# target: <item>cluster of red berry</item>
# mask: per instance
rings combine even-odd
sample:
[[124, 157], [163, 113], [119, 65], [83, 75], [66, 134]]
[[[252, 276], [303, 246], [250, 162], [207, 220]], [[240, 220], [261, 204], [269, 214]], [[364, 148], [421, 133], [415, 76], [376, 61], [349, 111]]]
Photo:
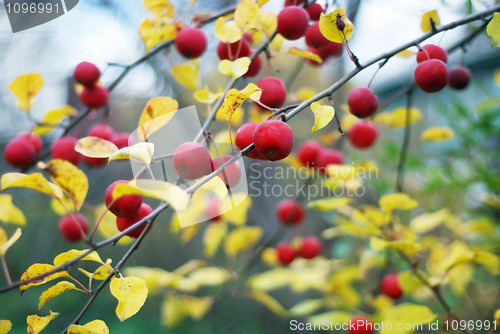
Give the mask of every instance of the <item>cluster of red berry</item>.
[[99, 84], [99, 81], [101, 74], [100, 70], [94, 64], [87, 62], [81, 62], [76, 67], [74, 71], [73, 77], [75, 81], [84, 87], [80, 94], [80, 98], [81, 102], [90, 107], [96, 109], [104, 107], [108, 101], [109, 93], [107, 87]]
[[33, 133], [22, 133], [17, 136], [8, 142], [5, 148], [4, 153], [4, 157], [7, 163], [13, 166], [20, 168], [27, 168], [32, 165], [40, 153], [43, 145], [41, 138], [37, 135]]
[[[253, 42], [253, 38], [249, 33], [245, 33], [242, 39], [233, 43], [229, 43], [219, 42], [217, 46], [217, 53], [220, 60], [227, 60], [234, 61], [239, 58], [246, 57], [251, 57], [255, 50], [251, 49], [251, 46]], [[242, 77], [252, 77], [256, 76], [259, 72], [261, 68], [262, 64], [261, 56], [257, 54], [257, 57], [251, 62], [247, 71]]]
[[297, 247], [292, 243], [286, 242], [282, 242], [277, 245], [276, 249], [276, 254], [278, 259], [281, 264], [286, 265], [290, 264], [295, 258], [300, 257], [307, 259], [312, 259], [321, 254], [322, 252], [322, 244], [319, 238], [313, 236], [309, 236], [300, 239]]

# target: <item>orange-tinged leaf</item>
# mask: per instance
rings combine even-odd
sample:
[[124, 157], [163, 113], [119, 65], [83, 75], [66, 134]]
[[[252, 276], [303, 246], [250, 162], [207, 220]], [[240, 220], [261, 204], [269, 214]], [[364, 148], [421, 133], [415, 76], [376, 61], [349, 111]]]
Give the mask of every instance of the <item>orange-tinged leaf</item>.
[[256, 28], [259, 16], [259, 8], [257, 4], [254, 0], [242, 0], [237, 6], [234, 15], [234, 20], [236, 24], [241, 30], [242, 32], [246, 32], [253, 28]]
[[166, 20], [170, 20], [174, 18], [176, 13], [176, 10], [174, 6], [167, 0], [144, 0], [144, 6], [147, 10], [151, 12], [157, 16], [160, 16]]
[[114, 160], [119, 160], [136, 158], [142, 160], [147, 166], [151, 163], [154, 153], [154, 144], [150, 142], [141, 142], [131, 146], [125, 147], [113, 153], [109, 158], [108, 163]]
[[335, 111], [333, 107], [329, 105], [325, 106], [322, 105], [317, 102], [313, 102], [311, 105], [311, 109], [315, 116], [315, 123], [311, 130], [311, 134], [321, 129], [327, 125], [333, 118], [335, 114]]
[[77, 110], [70, 106], [65, 106], [59, 109], [48, 111], [41, 121], [42, 125], [35, 127], [32, 132], [40, 136], [43, 136], [49, 133], [56, 127], [61, 124], [64, 119], [71, 116], [75, 116], [77, 114]]
[[287, 52], [287, 53], [299, 56], [306, 59], [310, 59], [313, 60], [318, 63], [321, 64], [323, 61], [318, 55], [306, 50], [303, 50], [295, 47], [291, 47]]
[[9, 89], [17, 98], [17, 106], [21, 109], [25, 111], [29, 111], [32, 109], [34, 101], [34, 97], [38, 94], [44, 83], [43, 79], [41, 75], [36, 73], [30, 73], [18, 77], [9, 85]]
[[95, 158], [107, 158], [114, 154], [118, 149], [115, 144], [107, 140], [97, 137], [90, 136], [79, 139], [75, 145], [75, 151], [76, 151], [85, 156]]
[[74, 324], [69, 327], [67, 334], [109, 334], [109, 330], [107, 326], [104, 321], [100, 320], [94, 320], [84, 325], [78, 325]]
[[397, 209], [402, 210], [410, 210], [418, 206], [418, 202], [410, 197], [404, 193], [393, 193], [382, 196], [379, 201], [379, 205], [383, 211], [390, 212]]
[[[14, 234], [7, 240], [6, 240], [6, 236], [5, 234], [5, 238], [0, 237], [0, 256], [4, 256], [7, 250], [19, 239], [22, 234], [22, 232], [21, 228], [17, 228]], [[0, 232], [6, 233], [5, 232], [2, 228]], [[2, 239], [5, 239], [5, 240], [2, 241]]]
[[249, 57], [242, 57], [232, 61], [225, 59], [220, 62], [218, 68], [221, 73], [225, 75], [232, 75], [233, 79], [239, 78], [247, 72], [251, 62]]
[[11, 330], [12, 326], [12, 322], [9, 320], [0, 320], [0, 334], [5, 334], [7, 333]]
[[151, 20], [147, 17], [140, 26], [139, 29], [139, 34], [144, 42], [145, 44], [146, 51], [150, 50], [154, 47], [161, 43], [173, 40], [175, 39], [179, 31], [182, 29], [183, 25], [179, 22], [175, 22], [165, 25], [163, 20], [157, 20], [159, 19]]
[[258, 241], [262, 235], [263, 231], [260, 226], [244, 226], [232, 231], [226, 238], [225, 243], [225, 250], [226, 254], [230, 257], [236, 257], [240, 253], [254, 246]]
[[146, 105], [141, 115], [138, 126], [138, 135], [140, 140], [143, 141], [170, 121], [174, 116], [178, 108], [178, 102], [169, 97], [157, 97], [150, 100]]
[[437, 10], [433, 10], [427, 12], [423, 14], [421, 22], [421, 30], [425, 33], [431, 31], [433, 28], [433, 24], [435, 28], [436, 27], [440, 26], [440, 19]]
[[[114, 236], [120, 233], [116, 225], [116, 216], [108, 210], [105, 204], [101, 204], [103, 205], [98, 206], [95, 212], [95, 220], [96, 222], [103, 217], [99, 224], [98, 229], [99, 233], [105, 238], [109, 238]], [[127, 236], [123, 236], [116, 244], [122, 245], [126, 245], [131, 243], [134, 239]]]
[[171, 69], [171, 73], [175, 80], [183, 86], [188, 89], [193, 90], [199, 89], [201, 85], [201, 80], [197, 69], [193, 66], [189, 64], [180, 64]]
[[245, 89], [241, 91], [234, 89], [229, 90], [224, 99], [221, 109], [225, 116], [228, 121], [230, 120], [233, 114], [237, 109], [237, 108], [241, 106], [246, 99], [250, 98], [254, 100], [259, 100], [262, 90], [252, 83], [249, 83]]
[[29, 175], [20, 173], [7, 173], [1, 176], [0, 183], [2, 191], [9, 188], [16, 187], [26, 188], [36, 190], [43, 193], [55, 198], [63, 198], [63, 193], [61, 188], [50, 182], [46, 180], [44, 176], [40, 173], [34, 173]]
[[237, 25], [235, 21], [231, 20], [232, 21], [226, 21], [223, 17], [217, 18], [216, 26], [214, 31], [217, 38], [221, 41], [225, 43], [234, 43], [241, 40], [243, 33], [239, 26]]
[[18, 225], [22, 227], [26, 226], [26, 219], [22, 211], [12, 203], [12, 196], [9, 194], [0, 194], [0, 221], [6, 223], [10, 223]]
[[50, 315], [48, 316], [43, 317], [36, 315], [30, 315], [27, 317], [27, 321], [28, 325], [27, 330], [28, 334], [37, 334], [41, 332], [51, 321], [59, 315], [59, 313], [54, 312], [50, 311]]
[[[62, 265], [62, 264], [70, 261], [83, 254], [87, 252], [89, 250], [79, 250], [73, 249], [68, 251], [67, 251], [56, 256], [54, 260], [54, 265], [57, 266]], [[82, 261], [91, 261], [96, 262], [101, 264], [105, 264], [104, 263], [100, 257], [97, 252], [93, 251], [81, 259], [79, 260]]]
[[422, 132], [421, 134], [421, 138], [422, 140], [433, 141], [444, 141], [452, 139], [455, 137], [454, 131], [447, 127], [430, 127]]
[[216, 254], [219, 247], [227, 233], [227, 224], [209, 224], [205, 230], [203, 235], [204, 253], [208, 258], [212, 258]]
[[111, 279], [110, 288], [111, 293], [118, 301], [118, 305], [116, 309], [116, 313], [118, 317], [122, 322], [137, 313], [141, 308], [145, 302], [148, 294], [148, 289], [146, 283], [142, 278], [134, 277], [128, 277], [118, 278], [114, 277]]
[[47, 164], [39, 163], [38, 166], [50, 175], [53, 182], [61, 188], [64, 192], [73, 202], [76, 210], [80, 209], [84, 202], [89, 188], [88, 180], [86, 174], [71, 163], [64, 160], [55, 159], [48, 162]]
[[[21, 277], [20, 281], [27, 280], [45, 273], [55, 268], [55, 266], [48, 264], [35, 263], [26, 270]], [[66, 271], [60, 271], [49, 275], [43, 278], [38, 279], [26, 284], [20, 286], [21, 293], [23, 292], [32, 286], [40, 285], [57, 278], [64, 277], [71, 277]]]
[[[350, 39], [353, 33], [354, 28], [352, 22], [346, 17], [346, 13], [345, 8], [339, 7], [334, 11], [327, 15], [321, 14], [320, 18], [319, 23], [320, 30], [323, 36], [329, 40], [338, 43], [342, 43]], [[339, 30], [337, 22], [339, 19], [345, 24], [343, 31]]]
[[67, 291], [77, 289], [75, 285], [73, 283], [66, 281], [62, 281], [60, 282], [59, 282], [42, 293], [39, 299], [39, 303], [38, 308], [41, 309], [47, 301]]

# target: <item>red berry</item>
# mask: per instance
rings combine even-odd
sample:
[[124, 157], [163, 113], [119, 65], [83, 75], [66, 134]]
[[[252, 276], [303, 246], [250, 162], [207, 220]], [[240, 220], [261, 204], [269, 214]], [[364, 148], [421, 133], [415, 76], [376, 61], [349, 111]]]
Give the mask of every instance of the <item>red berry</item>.
[[420, 63], [426, 60], [433, 59], [437, 59], [442, 60], [446, 64], [448, 59], [448, 55], [447, 51], [440, 47], [436, 45], [432, 44], [428, 44], [423, 46], [423, 50], [422, 50], [418, 52], [416, 57], [417, 63]]
[[371, 334], [375, 333], [373, 323], [370, 318], [364, 316], [358, 315], [360, 316], [355, 316], [351, 318], [348, 324], [348, 329], [346, 333], [347, 334]]
[[301, 240], [301, 244], [299, 252], [300, 256], [306, 259], [311, 259], [321, 254], [322, 252], [322, 244], [319, 238], [312, 236], [308, 236], [310, 237], [306, 237]]
[[119, 149], [133, 145], [133, 143], [129, 143], [130, 133], [124, 132], [122, 133], [115, 134], [111, 140], [117, 147]]
[[35, 148], [31, 142], [27, 138], [20, 136], [15, 138], [8, 142], [4, 150], [4, 157], [7, 163], [13, 166], [21, 168], [26, 168], [30, 166], [35, 160], [37, 155]]
[[319, 151], [324, 147], [320, 143], [314, 140], [307, 140], [302, 143], [298, 148], [296, 154], [299, 161], [305, 166], [310, 167], [314, 167], [316, 163], [316, 158]]
[[326, 167], [331, 164], [339, 164], [337, 165], [343, 164], [343, 157], [342, 153], [334, 149], [324, 148], [323, 148], [317, 154], [315, 163], [317, 168], [322, 172], [326, 172]]
[[143, 202], [143, 197], [140, 195], [130, 194], [132, 195], [125, 195], [118, 198], [113, 202], [113, 192], [117, 184], [126, 184], [129, 182], [125, 180], [118, 180], [109, 185], [105, 193], [105, 203], [109, 211], [110, 211], [117, 216], [122, 217], [129, 217], [133, 215], [138, 211], [141, 206]]
[[288, 156], [292, 150], [294, 141], [293, 137], [293, 133], [290, 127], [284, 122], [276, 120], [269, 121], [266, 121], [258, 125], [255, 129], [253, 135], [253, 140], [256, 148], [260, 155], [271, 161], [281, 160]]
[[52, 146], [51, 153], [52, 159], [60, 159], [65, 160], [70, 162], [76, 166], [81, 161], [82, 157], [81, 153], [76, 152], [74, 148], [77, 141], [77, 139], [70, 137], [62, 137], [54, 142]]
[[209, 199], [207, 206], [205, 208], [203, 213], [205, 217], [206, 218], [213, 222], [219, 221], [221, 218], [221, 204], [217, 196], [214, 196]]
[[305, 8], [309, 15], [311, 20], [316, 21], [318, 21], [321, 15], [324, 11], [324, 8], [319, 4], [315, 2]]
[[471, 73], [466, 67], [460, 66], [456, 66], [451, 69], [450, 68], [449, 76], [450, 74], [449, 81], [449, 86], [452, 88], [459, 90], [463, 89], [467, 87], [471, 79]]
[[[238, 148], [242, 150], [252, 144], [253, 144], [253, 135], [255, 128], [260, 124], [251, 122], [242, 125], [236, 133], [235, 138], [235, 143]], [[254, 159], [264, 159], [256, 149], [252, 149], [246, 156]]]
[[205, 51], [207, 47], [208, 42], [205, 33], [201, 30], [197, 28], [191, 27], [186, 27], [180, 30], [175, 40], [175, 45], [179, 53], [186, 58], [192, 59], [200, 57]]
[[308, 46], [319, 49], [320, 48], [329, 46], [330, 42], [330, 41], [323, 36], [319, 28], [319, 22], [315, 22], [310, 25], [307, 30], [305, 34], [305, 41]]
[[222, 42], [218, 42], [217, 51], [218, 55], [221, 60], [227, 59], [233, 61], [238, 58], [245, 57], [249, 56], [251, 52], [248, 42], [243, 39], [236, 42], [230, 44]]
[[32, 145], [35, 150], [37, 155], [40, 153], [43, 145], [42, 139], [37, 134], [33, 133], [22, 133], [17, 137], [23, 137], [29, 141]]
[[303, 4], [304, 0], [285, 0], [285, 4], [284, 5], [285, 7], [290, 6], [297, 6]]
[[95, 124], [90, 128], [88, 132], [88, 136], [92, 136], [100, 138], [106, 140], [111, 141], [112, 139], [115, 135], [116, 134], [114, 130], [110, 125], [104, 124]]
[[295, 258], [295, 251], [292, 245], [288, 243], [285, 242], [279, 243], [276, 248], [276, 253], [277, 257], [281, 264], [286, 265], [287, 265], [292, 262]]
[[376, 140], [378, 133], [377, 128], [371, 123], [363, 121], [359, 121], [353, 125], [349, 131], [348, 136], [349, 141], [354, 147], [362, 149], [367, 148], [373, 145]]
[[259, 55], [251, 62], [247, 71], [243, 76], [244, 77], [252, 77], [257, 75], [260, 71], [262, 63], [261, 56]]
[[[238, 161], [236, 161], [228, 167], [218, 175], [224, 182], [227, 187], [233, 187], [237, 186], [241, 179], [242, 174], [240, 165]], [[213, 159], [214, 170], [218, 168], [231, 159], [233, 157], [226, 155]]]
[[384, 276], [380, 283], [380, 291], [385, 295], [393, 299], [398, 299], [402, 297], [403, 293], [403, 292], [398, 281], [398, 275], [394, 273]]
[[337, 57], [342, 55], [343, 49], [343, 45], [342, 43], [338, 43], [332, 42], [330, 41], [328, 45], [319, 49], [319, 53], [318, 53], [322, 59], [325, 59], [331, 57]]
[[262, 91], [260, 102], [265, 105], [271, 108], [280, 108], [284, 103], [286, 99], [286, 87], [280, 79], [273, 77], [266, 77], [259, 80], [255, 83]]
[[81, 231], [83, 230], [84, 234], [86, 234], [88, 229], [88, 222], [86, 218], [81, 214], [77, 213], [72, 213], [74, 214], [63, 217], [59, 222], [58, 227], [60, 232], [64, 238], [71, 242], [75, 242], [82, 239], [82, 235]]
[[74, 80], [79, 83], [86, 87], [90, 87], [95, 86], [99, 79], [101, 74], [99, 69], [93, 64], [88, 62], [80, 62], [75, 68], [73, 75]]
[[429, 93], [437, 92], [441, 90], [445, 87], [449, 80], [449, 73], [448, 68], [445, 63], [438, 59], [429, 59], [431, 60], [424, 61], [418, 64], [414, 72], [414, 78], [417, 85], [422, 91]]
[[173, 165], [179, 175], [185, 179], [196, 179], [211, 173], [214, 169], [213, 162], [209, 152], [206, 147], [199, 143], [195, 142], [185, 142], [176, 149], [173, 156]]
[[286, 199], [279, 202], [276, 208], [277, 217], [280, 222], [285, 225], [296, 225], [300, 224], [303, 220], [306, 212], [304, 205], [294, 200], [290, 199]]
[[247, 45], [252, 45], [253, 43], [253, 36], [249, 33], [247, 32], [243, 34], [243, 40], [244, 40], [249, 44]]
[[[141, 220], [153, 212], [152, 208], [146, 203], [142, 203], [139, 209], [132, 216], [126, 217], [117, 217], [116, 221], [118, 230], [123, 231]], [[134, 238], [138, 238], [146, 226], [146, 223], [126, 234]]]
[[297, 40], [304, 35], [308, 27], [309, 15], [305, 9], [301, 7], [295, 6], [288, 6], [283, 9], [277, 16], [277, 30], [285, 39], [292, 40]]
[[80, 98], [81, 102], [88, 106], [92, 108], [98, 109], [104, 107], [108, 101], [109, 93], [108, 89], [105, 87], [96, 85], [91, 87], [85, 87], [81, 93]]
[[349, 93], [347, 102], [348, 102], [350, 112], [354, 115], [359, 118], [365, 118], [370, 116], [377, 110], [378, 106], [378, 99], [374, 92], [368, 88], [362, 87], [357, 87]]

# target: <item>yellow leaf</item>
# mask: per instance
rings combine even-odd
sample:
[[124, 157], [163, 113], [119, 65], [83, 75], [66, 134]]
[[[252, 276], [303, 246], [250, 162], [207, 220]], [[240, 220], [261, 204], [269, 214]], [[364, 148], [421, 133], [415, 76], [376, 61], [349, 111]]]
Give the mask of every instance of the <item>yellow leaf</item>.
[[338, 209], [343, 206], [350, 204], [352, 201], [352, 199], [345, 197], [333, 197], [329, 198], [321, 199], [307, 203], [307, 207], [321, 211], [333, 211]]
[[25, 111], [29, 111], [32, 109], [34, 101], [34, 97], [38, 94], [44, 83], [43, 79], [41, 75], [36, 73], [30, 73], [18, 77], [9, 85], [9, 89], [17, 98], [17, 106], [21, 109]]
[[95, 158], [107, 158], [113, 155], [118, 149], [115, 144], [107, 140], [97, 137], [90, 136], [79, 139], [75, 145], [75, 151], [76, 151], [85, 156]]
[[263, 32], [268, 38], [273, 34], [277, 27], [277, 16], [273, 13], [271, 12], [259, 11], [259, 13], [256, 24], [256, 28]]
[[3, 256], [4, 256], [7, 250], [19, 239], [22, 234], [21, 228], [17, 228], [13, 235], [12, 235], [10, 239], [9, 239], [4, 242], [1, 241], [3, 240], [0, 240], [0, 255]]
[[203, 235], [204, 253], [208, 258], [212, 258], [216, 253], [222, 241], [227, 233], [227, 225], [223, 224], [213, 223], [208, 226], [205, 230]]
[[9, 194], [0, 194], [0, 221], [6, 223], [10, 223], [18, 225], [22, 227], [26, 226], [26, 219], [22, 211], [12, 203], [12, 196]]
[[232, 75], [233, 79], [237, 79], [243, 75], [248, 71], [249, 66], [251, 62], [249, 57], [242, 57], [235, 60], [236, 61], [231, 61], [226, 59], [222, 60], [219, 64], [219, 72], [225, 75]]
[[419, 324], [423, 324], [424, 326], [435, 319], [438, 316], [432, 312], [429, 307], [423, 305], [419, 305], [407, 303], [396, 305], [384, 310], [381, 315], [382, 320], [386, 326], [380, 330], [380, 334], [394, 333], [394, 329], [397, 329], [398, 334], [406, 334], [414, 332], [414, 328], [408, 329], [398, 324], [410, 324], [414, 325]]
[[225, 198], [222, 202], [221, 210], [223, 219], [233, 224], [238, 226], [245, 225], [248, 217], [248, 211], [252, 205], [252, 201], [250, 196], [245, 193], [233, 193]]
[[239, 253], [248, 249], [255, 245], [258, 241], [262, 235], [262, 228], [259, 226], [251, 226], [247, 227], [241, 227], [231, 232], [227, 237], [225, 241], [225, 250], [226, 254], [230, 257], [236, 257]]
[[180, 239], [183, 244], [185, 244], [189, 242], [196, 234], [200, 226], [195, 224], [188, 226], [183, 229], [181, 235]]
[[84, 202], [89, 188], [88, 180], [86, 174], [71, 163], [64, 160], [54, 159], [56, 160], [51, 160], [46, 164], [40, 162], [38, 166], [50, 175], [53, 182], [62, 189], [67, 196], [73, 201], [76, 210], [80, 210], [80, 209]]
[[170, 121], [174, 116], [178, 108], [178, 102], [169, 97], [157, 97], [150, 100], [146, 105], [140, 117], [138, 127], [138, 134], [139, 140], [143, 141]]
[[259, 100], [262, 90], [252, 83], [249, 83], [245, 89], [241, 91], [234, 89], [229, 90], [225, 97], [221, 108], [220, 108], [228, 120], [231, 119], [233, 114], [237, 109], [246, 99], [250, 98], [254, 100]]
[[422, 214], [412, 219], [410, 223], [410, 227], [413, 232], [422, 234], [430, 231], [436, 228], [445, 220], [450, 216], [450, 214], [447, 208], [445, 208], [433, 213]]
[[42, 125], [35, 127], [32, 132], [40, 136], [43, 136], [49, 133], [57, 126], [66, 118], [70, 116], [74, 116], [77, 114], [77, 110], [70, 106], [65, 106], [59, 109], [48, 111], [41, 121]]
[[[320, 31], [324, 37], [333, 42], [339, 43], [343, 43], [351, 38], [353, 31], [354, 27], [351, 21], [346, 17], [346, 13], [345, 8], [339, 7], [334, 11], [327, 15], [321, 14], [319, 22]], [[339, 30], [339, 26], [341, 26], [344, 25], [343, 31]], [[341, 21], [338, 25], [337, 21]]]
[[55, 198], [62, 198], [63, 194], [62, 190], [57, 186], [47, 181], [44, 176], [40, 173], [35, 173], [28, 175], [20, 173], [7, 173], [2, 176], [0, 182], [2, 191], [9, 188], [16, 187], [26, 188], [36, 190], [43, 193]]
[[215, 32], [215, 36], [221, 41], [225, 43], [234, 43], [242, 39], [243, 32], [242, 31], [235, 21], [226, 21], [224, 17], [219, 17], [216, 22]]
[[189, 203], [189, 195], [184, 190], [177, 186], [168, 182], [153, 180], [133, 180], [126, 184], [119, 184], [114, 188], [113, 195], [114, 199], [130, 194], [137, 194], [152, 198], [158, 199], [167, 203], [175, 210], [182, 210], [186, 209]]
[[201, 80], [197, 69], [193, 66], [189, 64], [180, 64], [171, 69], [171, 73], [175, 80], [183, 86], [188, 89], [193, 90], [199, 89], [201, 85]]
[[[45, 273], [55, 268], [55, 266], [48, 264], [35, 263], [26, 270], [21, 277], [20, 281], [27, 280]], [[71, 277], [66, 271], [61, 271], [47, 276], [41, 279], [38, 279], [26, 284], [20, 286], [21, 293], [23, 292], [32, 286], [40, 285], [57, 278], [64, 277]]]
[[466, 293], [467, 287], [473, 276], [473, 269], [471, 265], [467, 264], [463, 264], [456, 266], [446, 275], [449, 280], [450, 287], [454, 294], [459, 295], [457, 296], [462, 296]]
[[209, 311], [214, 301], [212, 297], [204, 297], [200, 298], [193, 298], [186, 301], [186, 310], [189, 315], [193, 318], [199, 320]]
[[99, 267], [92, 273], [86, 271], [81, 268], [77, 268], [88, 277], [92, 279], [99, 280], [103, 280], [107, 278], [113, 271], [113, 269], [110, 265], [112, 261], [112, 259], [107, 259], [106, 264]]
[[266, 264], [266, 265], [271, 267], [279, 265], [279, 261], [275, 249], [270, 247], [266, 247], [261, 253], [261, 259], [262, 263]]
[[311, 133], [313, 133], [321, 129], [327, 125], [333, 118], [335, 114], [335, 111], [333, 107], [329, 105], [327, 106], [323, 106], [321, 105], [317, 102], [313, 102], [311, 105], [311, 109], [315, 116], [315, 123], [312, 129], [311, 128]]
[[108, 161], [110, 162], [114, 160], [121, 160], [135, 158], [142, 160], [147, 166], [151, 163], [154, 153], [154, 144], [150, 142], [141, 142], [131, 146], [125, 147], [116, 151], [111, 155], [109, 157]]
[[434, 141], [444, 141], [452, 139], [455, 136], [454, 131], [447, 127], [430, 127], [421, 133], [421, 139], [423, 140]]
[[144, 0], [144, 6], [147, 10], [151, 12], [157, 16], [160, 16], [167, 20], [170, 20], [174, 18], [176, 13], [175, 7], [167, 0]]
[[251, 291], [250, 294], [251, 297], [263, 305], [271, 311], [277, 315], [284, 318], [289, 316], [289, 312], [283, 308], [283, 306], [275, 299], [265, 292], [263, 291]]
[[179, 31], [182, 29], [183, 25], [179, 22], [175, 22], [165, 25], [163, 19], [159, 18], [161, 19], [156, 18], [153, 20], [146, 18], [140, 26], [139, 29], [139, 34], [144, 42], [145, 44], [146, 51], [148, 51], [157, 45], [164, 42], [170, 41], [175, 39]]
[[271, 42], [271, 45], [274, 51], [279, 52], [281, 51], [282, 46], [285, 41], [285, 39], [282, 35], [278, 34], [273, 39]]
[[49, 310], [50, 314], [49, 316], [42, 317], [35, 315], [30, 315], [27, 317], [27, 321], [28, 325], [27, 330], [29, 334], [37, 334], [41, 332], [51, 321], [59, 315], [59, 313], [58, 313], [50, 311]]
[[440, 19], [437, 10], [433, 10], [427, 12], [422, 15], [421, 26], [421, 30], [425, 33], [429, 32], [430, 31], [434, 28], [440, 26]]
[[500, 86], [500, 68], [498, 69], [496, 69], [494, 73], [494, 81], [497, 86]]
[[118, 300], [118, 305], [116, 309], [116, 313], [118, 317], [122, 322], [137, 313], [141, 308], [145, 302], [148, 294], [148, 289], [145, 282], [142, 278], [134, 277], [126, 277], [120, 278], [112, 277], [110, 285], [111, 294]]
[[[55, 266], [59, 266], [65, 263], [70, 261], [84, 253], [85, 253], [89, 250], [79, 250], [74, 249], [67, 251], [60, 254], [56, 256], [54, 260], [54, 264]], [[102, 264], [104, 264], [104, 262], [100, 257], [97, 252], [93, 251], [81, 259], [79, 260], [82, 261], [91, 261], [96, 262]]]
[[401, 51], [396, 54], [396, 56], [398, 56], [404, 58], [408, 58], [414, 55], [415, 53], [415, 52], [408, 49]]
[[308, 100], [313, 97], [317, 94], [317, 92], [307, 87], [303, 87], [298, 90], [296, 94], [299, 101], [304, 101]]
[[306, 59], [310, 59], [313, 60], [319, 64], [321, 64], [323, 61], [318, 55], [306, 50], [303, 50], [295, 47], [291, 47], [287, 52], [287, 53], [299, 56]]
[[493, 319], [496, 320], [497, 324], [500, 322], [500, 309], [497, 309], [494, 314]]
[[315, 313], [325, 305], [325, 301], [322, 299], [309, 299], [301, 302], [293, 306], [289, 311], [290, 314], [294, 317], [301, 317]]
[[59, 282], [42, 293], [39, 299], [39, 303], [38, 308], [41, 309], [47, 301], [67, 291], [77, 289], [75, 285], [73, 283], [66, 281], [62, 281], [60, 282]]
[[389, 249], [398, 250], [403, 252], [409, 256], [421, 250], [423, 246], [411, 240], [403, 240], [387, 241], [373, 236], [370, 240], [370, 247], [376, 251], [380, 251], [385, 249]]
[[[393, 128], [398, 128], [405, 127], [406, 123], [406, 117], [407, 111], [406, 107], [399, 107], [394, 110], [389, 112], [380, 113], [374, 117], [374, 121], [378, 123], [384, 124], [390, 128], [395, 129]], [[422, 115], [420, 111], [416, 108], [411, 108], [410, 111], [409, 124], [412, 124], [422, 119]]]
[[220, 267], [204, 267], [193, 270], [188, 277], [200, 286], [214, 286], [219, 285], [229, 280], [231, 276], [226, 270]]
[[413, 293], [419, 289], [423, 285], [422, 283], [412, 272], [408, 270], [409, 271], [405, 271], [398, 273], [398, 282], [405, 295]]
[[187, 315], [187, 313], [185, 309], [185, 305], [184, 300], [172, 294], [167, 294], [162, 304], [162, 312], [161, 310], [162, 318], [162, 324], [170, 328], [177, 326]]
[[248, 279], [247, 283], [250, 288], [256, 290], [270, 291], [276, 289], [282, 288], [289, 284], [291, 278], [291, 274], [290, 269], [281, 267], [277, 267], [272, 269], [271, 269], [255, 275]]
[[8, 320], [0, 320], [0, 334], [5, 334], [9, 332], [11, 330], [12, 326], [12, 322]]
[[482, 264], [488, 272], [492, 275], [497, 275], [499, 271], [499, 263], [498, 256], [492, 253], [485, 251], [477, 251], [474, 255], [473, 261], [476, 263]]
[[259, 8], [257, 4], [254, 0], [243, 0], [238, 4], [234, 13], [234, 21], [239, 28], [240, 28], [243, 33], [248, 31], [253, 28], [256, 28], [258, 20], [259, 14]]
[[67, 334], [109, 334], [109, 330], [104, 321], [100, 320], [95, 320], [83, 325], [78, 325], [74, 324], [69, 327]]
[[206, 104], [211, 104], [215, 102], [222, 94], [223, 93], [223, 89], [219, 88], [217, 93], [213, 93], [209, 91], [207, 86], [203, 86], [205, 87], [201, 90], [199, 90], [194, 93], [194, 97], [198, 102]]
[[[98, 229], [102, 236], [107, 239], [116, 235], [120, 232], [116, 225], [116, 216], [108, 210], [105, 204], [101, 204], [103, 205], [98, 206], [95, 212], [95, 220], [96, 222], [103, 217], [99, 224]], [[117, 243], [121, 245], [126, 245], [131, 243], [134, 239], [128, 236], [123, 236]]]
[[382, 196], [379, 201], [379, 205], [382, 210], [386, 212], [391, 212], [396, 209], [403, 210], [410, 210], [418, 206], [418, 202], [410, 197], [404, 193], [393, 193]]

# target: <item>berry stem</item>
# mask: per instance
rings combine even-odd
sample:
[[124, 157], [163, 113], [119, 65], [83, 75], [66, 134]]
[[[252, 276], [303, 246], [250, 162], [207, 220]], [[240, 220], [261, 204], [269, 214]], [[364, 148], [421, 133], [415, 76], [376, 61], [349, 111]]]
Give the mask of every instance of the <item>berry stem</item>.
[[403, 174], [410, 141], [411, 129], [411, 121], [410, 119], [411, 115], [411, 111], [413, 103], [413, 90], [411, 89], [407, 94], [407, 99], [405, 121], [404, 135], [397, 169], [396, 186], [396, 192], [403, 192]]
[[0, 254], [0, 259], [2, 264], [2, 268], [4, 273], [4, 276], [6, 280], [8, 286], [13, 284], [12, 283], [12, 282], [10, 274], [7, 263], [5, 259], [5, 256]]

